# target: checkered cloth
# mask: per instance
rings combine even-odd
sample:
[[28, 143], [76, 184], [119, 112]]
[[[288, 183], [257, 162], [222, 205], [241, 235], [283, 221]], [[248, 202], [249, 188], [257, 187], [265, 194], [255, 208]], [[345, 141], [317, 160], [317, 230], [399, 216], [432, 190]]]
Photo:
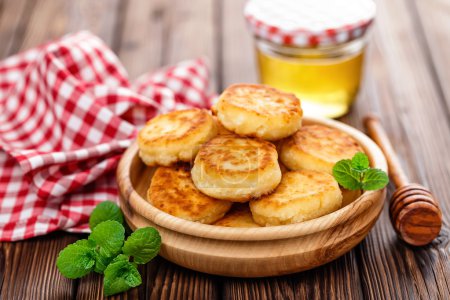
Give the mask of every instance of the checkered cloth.
[[122, 153], [135, 138], [138, 126], [159, 113], [186, 107], [209, 107], [210, 96], [207, 92], [207, 70], [203, 60], [188, 61], [141, 77], [133, 83], [129, 82], [126, 72], [118, 59], [101, 40], [87, 32], [80, 32], [9, 58], [0, 63], [0, 241], [9, 241], [26, 239], [60, 229], [76, 232], [88, 231], [87, 221], [91, 211], [100, 201], [117, 199], [118, 193], [114, 177], [114, 171]]

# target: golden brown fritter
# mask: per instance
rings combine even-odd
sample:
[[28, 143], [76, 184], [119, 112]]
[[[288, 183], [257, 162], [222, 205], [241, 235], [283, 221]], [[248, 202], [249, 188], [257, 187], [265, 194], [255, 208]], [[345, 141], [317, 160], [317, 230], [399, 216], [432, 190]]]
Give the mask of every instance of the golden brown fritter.
[[176, 111], [155, 117], [148, 122], [138, 135], [139, 154], [144, 163], [150, 166], [160, 165], [167, 166], [179, 161], [187, 162], [192, 161], [201, 145], [217, 135], [217, 128], [216, 123], [208, 110], [195, 108], [192, 109]]
[[232, 204], [231, 202], [215, 199], [200, 192], [193, 183], [191, 178], [189, 169], [185, 167], [159, 167], [154, 174], [147, 196], [149, 202], [157, 208], [171, 215], [188, 220], [209, 224], [213, 223], [224, 216], [227, 211], [231, 208]]
[[202, 146], [196, 158], [191, 172], [193, 180], [197, 188], [206, 194], [212, 197], [237, 202], [245, 202], [252, 198], [261, 196], [270, 192], [277, 186], [281, 179], [281, 173], [277, 158], [278, 156], [274, 145], [264, 140], [241, 137], [236, 135], [219, 135]]
[[337, 129], [321, 125], [309, 125], [303, 127], [292, 136], [282, 141], [281, 146], [280, 159], [285, 166], [292, 170], [306, 170], [321, 171], [332, 175], [332, 169], [335, 163], [343, 159], [350, 159], [358, 152], [363, 152], [363, 150], [356, 140], [347, 134]]
[[340, 208], [342, 203], [342, 195], [340, 190], [338, 184], [332, 176], [324, 172], [308, 171], [291, 171], [283, 174], [281, 182], [273, 193], [262, 197], [258, 199], [250, 201], [250, 207], [254, 221], [262, 226], [279, 225], [295, 223], [301, 222], [322, 216], [332, 212]]
[[300, 101], [294, 94], [286, 93], [265, 85], [247, 84], [236, 84], [227, 88], [221, 95], [214, 109], [221, 124], [227, 129], [240, 135], [260, 138], [272, 141], [279, 140], [292, 134], [300, 128], [303, 113], [301, 108]]

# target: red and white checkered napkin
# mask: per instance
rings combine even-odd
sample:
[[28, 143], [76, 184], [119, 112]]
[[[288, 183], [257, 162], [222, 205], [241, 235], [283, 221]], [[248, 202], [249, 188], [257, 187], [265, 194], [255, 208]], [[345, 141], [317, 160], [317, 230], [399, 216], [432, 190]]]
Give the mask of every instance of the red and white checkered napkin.
[[207, 92], [207, 68], [202, 60], [187, 61], [152, 74], [142, 76], [134, 84], [129, 82], [125, 71], [118, 59], [101, 40], [87, 32], [81, 32], [9, 58], [0, 63], [0, 241], [19, 240], [45, 234], [58, 229], [78, 232], [87, 230], [87, 222], [90, 213], [97, 203], [109, 199], [115, 200], [118, 194], [114, 176], [114, 171], [122, 152], [128, 147], [135, 137], [138, 126], [159, 113], [185, 107], [209, 107], [210, 96]]

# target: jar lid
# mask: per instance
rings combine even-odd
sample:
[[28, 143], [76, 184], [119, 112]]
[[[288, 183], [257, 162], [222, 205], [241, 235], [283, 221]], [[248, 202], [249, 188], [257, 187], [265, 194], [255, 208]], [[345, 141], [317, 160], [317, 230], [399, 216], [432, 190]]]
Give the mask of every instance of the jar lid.
[[249, 0], [245, 6], [244, 13], [250, 28], [257, 37], [280, 45], [303, 47], [316, 47], [340, 44], [362, 37], [374, 19], [376, 8], [375, 3], [371, 0]]

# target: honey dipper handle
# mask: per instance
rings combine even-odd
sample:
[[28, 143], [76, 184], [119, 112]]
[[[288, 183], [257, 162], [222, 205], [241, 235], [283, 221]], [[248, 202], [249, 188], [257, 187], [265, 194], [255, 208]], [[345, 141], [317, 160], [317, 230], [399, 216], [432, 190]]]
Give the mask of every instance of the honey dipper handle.
[[363, 122], [367, 129], [369, 135], [380, 147], [384, 153], [386, 157], [388, 163], [389, 171], [389, 175], [393, 181], [397, 188], [407, 185], [409, 182], [408, 178], [404, 172], [399, 161], [397, 156], [390, 142], [388, 137], [381, 124], [379, 118], [373, 115], [369, 115], [365, 117]]

